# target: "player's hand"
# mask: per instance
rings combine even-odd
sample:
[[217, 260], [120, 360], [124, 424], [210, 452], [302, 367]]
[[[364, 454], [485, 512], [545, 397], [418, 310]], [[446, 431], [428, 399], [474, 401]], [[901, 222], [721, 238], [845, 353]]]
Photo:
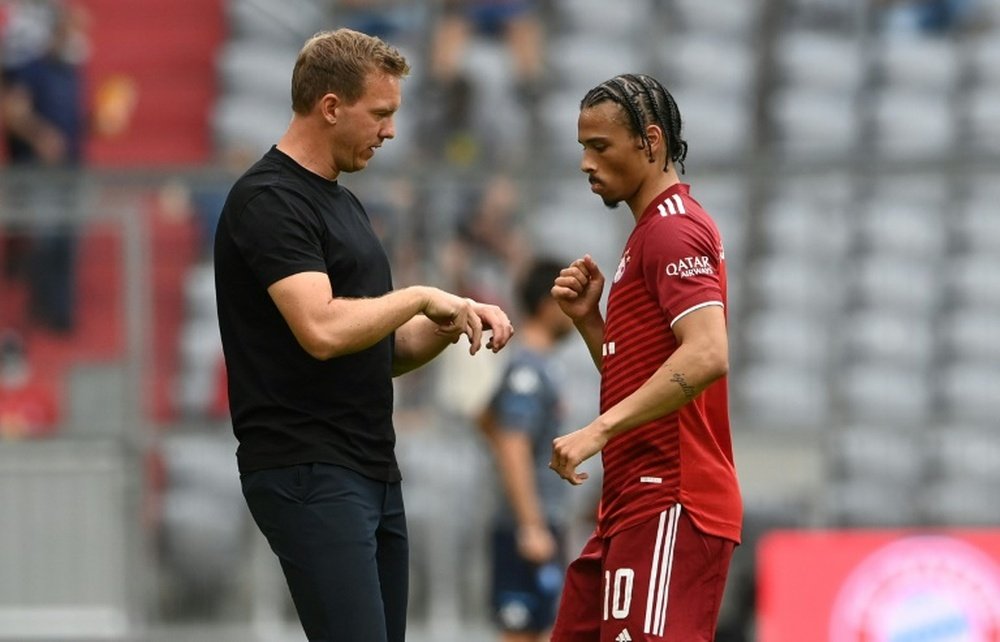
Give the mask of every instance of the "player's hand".
[[479, 317], [482, 327], [490, 330], [491, 336], [487, 343], [486, 347], [496, 353], [507, 344], [514, 334], [514, 328], [506, 313], [496, 305], [482, 303], [469, 299], [475, 314]]
[[576, 468], [585, 461], [603, 449], [607, 442], [607, 438], [597, 425], [592, 423], [586, 427], [553, 440], [553, 451], [549, 466], [561, 477], [574, 485], [581, 485], [590, 476], [585, 472], [577, 472]]
[[577, 322], [592, 314], [599, 313], [599, 302], [603, 291], [605, 280], [595, 261], [589, 254], [574, 261], [567, 267], [562, 270], [555, 280], [551, 293], [565, 314]]
[[534, 564], [542, 564], [550, 560], [556, 555], [557, 545], [555, 538], [547, 526], [540, 524], [531, 524], [518, 527], [516, 540], [518, 552], [522, 558]]
[[436, 288], [428, 288], [428, 297], [422, 313], [437, 325], [436, 334], [447, 338], [453, 343], [457, 342], [462, 335], [467, 336], [470, 346], [470, 354], [475, 354], [480, 348], [482, 344], [483, 322], [473, 308], [475, 302], [470, 299], [457, 296]]

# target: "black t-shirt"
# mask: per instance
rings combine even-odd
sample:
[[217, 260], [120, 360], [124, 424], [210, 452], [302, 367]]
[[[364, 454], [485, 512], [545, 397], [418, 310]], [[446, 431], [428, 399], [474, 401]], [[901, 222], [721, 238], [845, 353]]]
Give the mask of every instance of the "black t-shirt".
[[266, 289], [286, 276], [308, 271], [327, 272], [335, 297], [379, 297], [392, 289], [389, 261], [362, 205], [349, 190], [308, 171], [274, 147], [234, 184], [223, 209], [215, 236], [216, 299], [228, 377], [229, 400], [234, 432], [239, 442], [237, 457], [240, 472], [312, 462], [338, 463], [377, 480], [398, 481], [401, 477], [394, 453], [395, 435], [392, 422], [393, 392], [391, 370], [393, 343], [391, 335], [364, 351], [323, 361], [313, 358], [299, 344]]

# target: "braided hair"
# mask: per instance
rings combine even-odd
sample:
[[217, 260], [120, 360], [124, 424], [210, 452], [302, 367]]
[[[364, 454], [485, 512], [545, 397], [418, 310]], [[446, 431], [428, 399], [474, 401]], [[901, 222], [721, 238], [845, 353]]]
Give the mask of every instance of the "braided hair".
[[688, 143], [680, 137], [682, 122], [678, 107], [672, 96], [659, 81], [645, 74], [621, 74], [599, 85], [588, 92], [581, 102], [580, 109], [593, 107], [602, 102], [609, 101], [619, 104], [627, 114], [629, 127], [634, 133], [642, 138], [646, 148], [650, 163], [654, 162], [653, 152], [645, 129], [649, 124], [657, 125], [663, 130], [667, 138], [669, 160], [678, 164], [683, 175]]

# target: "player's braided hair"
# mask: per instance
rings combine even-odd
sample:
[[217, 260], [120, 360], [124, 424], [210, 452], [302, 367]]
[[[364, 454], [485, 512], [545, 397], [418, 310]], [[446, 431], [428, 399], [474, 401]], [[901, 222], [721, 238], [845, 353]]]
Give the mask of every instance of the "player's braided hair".
[[650, 163], [654, 162], [653, 153], [645, 129], [649, 124], [658, 125], [666, 134], [668, 146], [668, 159], [678, 164], [683, 175], [688, 143], [680, 137], [682, 124], [680, 113], [675, 101], [672, 96], [659, 81], [645, 74], [621, 74], [599, 85], [588, 92], [581, 102], [581, 109], [592, 107], [606, 101], [611, 101], [622, 106], [627, 115], [630, 129], [644, 141]]

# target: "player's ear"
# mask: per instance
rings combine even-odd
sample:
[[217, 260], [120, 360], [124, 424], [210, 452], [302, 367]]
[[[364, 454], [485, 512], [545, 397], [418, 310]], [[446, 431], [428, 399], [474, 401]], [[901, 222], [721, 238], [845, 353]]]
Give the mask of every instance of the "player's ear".
[[317, 108], [324, 119], [331, 125], [336, 124], [338, 115], [337, 110], [342, 102], [335, 93], [325, 93], [318, 101]]
[[657, 125], [647, 125], [645, 133], [650, 145], [650, 151], [655, 154], [665, 143], [665, 138], [662, 129]]

